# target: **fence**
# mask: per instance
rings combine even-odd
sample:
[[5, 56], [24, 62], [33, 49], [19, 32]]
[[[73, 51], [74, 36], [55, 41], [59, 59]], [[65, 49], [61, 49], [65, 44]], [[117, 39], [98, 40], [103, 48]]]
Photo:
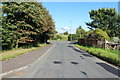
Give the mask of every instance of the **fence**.
[[106, 44], [106, 48], [110, 49], [119, 50], [120, 50], [120, 44], [107, 43]]
[[105, 48], [106, 46], [106, 41], [103, 39], [104, 40], [100, 39], [78, 39], [78, 43], [82, 44], [83, 45], [92, 46], [101, 48]]
[[88, 39], [78, 39], [78, 43], [83, 44], [81, 45], [94, 46], [95, 47], [107, 49], [111, 49], [120, 50], [120, 44], [106, 43], [106, 40], [104, 39], [90, 39], [86, 38]]

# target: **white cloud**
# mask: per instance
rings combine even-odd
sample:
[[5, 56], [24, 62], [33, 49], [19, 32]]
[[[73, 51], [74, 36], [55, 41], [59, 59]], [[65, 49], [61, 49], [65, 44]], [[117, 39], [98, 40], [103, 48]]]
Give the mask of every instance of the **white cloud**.
[[64, 27], [60, 29], [64, 30], [69, 30], [71, 28], [69, 27]]

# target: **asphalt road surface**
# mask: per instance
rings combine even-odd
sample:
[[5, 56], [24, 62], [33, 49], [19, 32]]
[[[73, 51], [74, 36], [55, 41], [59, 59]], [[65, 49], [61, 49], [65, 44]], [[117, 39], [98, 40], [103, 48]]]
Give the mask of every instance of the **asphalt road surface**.
[[80, 50], [79, 49], [74, 47], [71, 43], [72, 42], [66, 41], [52, 41], [55, 45], [48, 51], [47, 52], [39, 61], [23, 71], [19, 72], [16, 73], [8, 77], [13, 78], [118, 78], [118, 70], [113, 66], [103, 61], [96, 58], [97, 57], [92, 56], [89, 54]]

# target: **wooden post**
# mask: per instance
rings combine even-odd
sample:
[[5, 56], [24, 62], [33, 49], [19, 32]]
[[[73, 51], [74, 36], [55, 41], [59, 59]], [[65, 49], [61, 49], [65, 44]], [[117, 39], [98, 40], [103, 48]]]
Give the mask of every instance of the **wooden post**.
[[106, 49], [106, 39], [104, 39], [104, 49]]

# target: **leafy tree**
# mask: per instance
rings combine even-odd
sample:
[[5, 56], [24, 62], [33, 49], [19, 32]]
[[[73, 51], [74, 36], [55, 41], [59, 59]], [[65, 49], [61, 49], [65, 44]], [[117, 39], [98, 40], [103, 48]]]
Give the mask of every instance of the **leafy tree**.
[[76, 35], [77, 39], [82, 38], [86, 37], [85, 36], [86, 32], [80, 25], [80, 27], [76, 29]]
[[107, 33], [104, 31], [98, 28], [96, 28], [96, 29], [90, 32], [89, 33], [87, 37], [88, 38], [99, 39], [103, 39], [110, 40], [110, 39]]
[[68, 31], [67, 31], [62, 34], [67, 35], [68, 35]]
[[[1, 26], [2, 22], [2, 13], [3, 15], [2, 10], [2, 6], [0, 4], [0, 46], [2, 46], [2, 24]], [[3, 47], [0, 47], [0, 51], [2, 48]]]
[[69, 34], [68, 37], [68, 41], [72, 41], [77, 40], [77, 35], [75, 34]]
[[[2, 47], [3, 51], [5, 49], [11, 49], [16, 45], [14, 43], [16, 42], [14, 38], [15, 38], [14, 32], [15, 34], [15, 32], [8, 29], [12, 27], [12, 26], [5, 24], [6, 25], [2, 26]], [[3, 24], [3, 23], [2, 22], [2, 24]]]
[[[3, 42], [3, 47], [6, 48], [8, 48], [4, 46], [5, 45], [9, 45], [7, 44], [14, 45], [11, 47], [17, 47], [21, 46], [30, 45], [36, 46], [39, 43], [43, 43], [47, 42], [47, 41], [50, 37], [54, 36], [55, 32], [55, 27], [52, 17], [46, 9], [46, 8], [43, 7], [41, 3], [37, 2], [23, 2], [19, 3], [15, 2], [4, 2], [2, 7], [3, 7], [3, 16], [4, 14], [2, 24], [3, 38], [2, 36]], [[7, 40], [8, 39], [10, 40]]]
[[96, 10], [92, 10], [89, 12], [90, 18], [93, 20], [90, 22], [85, 24], [89, 26], [88, 28], [92, 30], [95, 28], [99, 28], [102, 29], [102, 30], [107, 32], [110, 37], [112, 37], [116, 36], [116, 37], [120, 35], [120, 29], [119, 31], [120, 27], [120, 17], [115, 9], [116, 8], [103, 8]]
[[57, 34], [51, 39], [54, 40], [59, 40], [63, 38], [61, 34]]

